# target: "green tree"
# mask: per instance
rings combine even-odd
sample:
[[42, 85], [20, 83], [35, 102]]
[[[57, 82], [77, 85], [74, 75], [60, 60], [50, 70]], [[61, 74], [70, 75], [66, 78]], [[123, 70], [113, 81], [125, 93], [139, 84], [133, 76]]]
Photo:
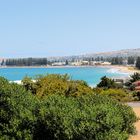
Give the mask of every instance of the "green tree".
[[3, 59], [1, 63], [1, 66], [5, 65], [5, 60]]
[[113, 57], [111, 61], [111, 64], [114, 65], [122, 65], [123, 63], [123, 58], [121, 57]]
[[140, 69], [140, 57], [138, 57], [136, 61], [136, 68]]
[[128, 57], [128, 63], [129, 65], [134, 64], [135, 60], [135, 58], [131, 56], [132, 57]]
[[98, 85], [97, 83], [97, 87], [102, 88], [108, 88], [106, 89], [110, 88], [114, 88], [118, 87], [116, 83], [115, 84], [114, 80], [111, 79], [106, 77], [107, 76], [105, 76], [101, 78], [101, 81]]
[[129, 77], [131, 77], [130, 82], [132, 83], [137, 81], [140, 80], [140, 74], [136, 72], [135, 74], [134, 72], [134, 74]]
[[66, 60], [65, 65], [68, 65], [69, 64], [68, 60]]

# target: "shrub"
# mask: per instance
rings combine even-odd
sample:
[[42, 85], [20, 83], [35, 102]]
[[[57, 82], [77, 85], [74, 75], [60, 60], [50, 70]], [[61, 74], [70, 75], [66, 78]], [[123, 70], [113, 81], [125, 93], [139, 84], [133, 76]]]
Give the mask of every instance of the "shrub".
[[102, 88], [95, 87], [97, 88], [93, 88], [93, 92], [97, 94], [99, 94], [103, 91], [105, 90]]
[[34, 94], [36, 94], [36, 85], [32, 78], [31, 78], [27, 76], [26, 77], [25, 76], [21, 82], [23, 86], [24, 86], [26, 90], [32, 92]]
[[[111, 140], [115, 139], [120, 140], [124, 140], [128, 139], [129, 135], [135, 133], [134, 123], [138, 120], [131, 108], [114, 100], [102, 95], [87, 94], [83, 96], [80, 92], [80, 90], [78, 91], [81, 95], [76, 97], [63, 95], [50, 93], [48, 96], [44, 96], [44, 98], [36, 98], [36, 94], [34, 95], [28, 91], [21, 85], [10, 83], [4, 78], [0, 78], [0, 135], [0, 139], [5, 140], [23, 140], [21, 139], [30, 140], [67, 140], [80, 140], [78, 139], [87, 140]], [[83, 82], [79, 82], [79, 86], [83, 86]], [[83, 88], [82, 91], [83, 94]]]
[[119, 85], [115, 83], [115, 81], [111, 79], [106, 77], [107, 76], [105, 76], [101, 78], [101, 82], [98, 84], [97, 85], [98, 88], [103, 88], [107, 89], [112, 88], [118, 88], [119, 86]]
[[36, 140], [46, 138], [49, 140], [53, 139], [54, 140], [80, 140], [78, 139], [87, 140], [111, 140], [115, 139], [120, 140], [124, 140], [128, 139], [129, 135], [135, 133], [135, 129], [133, 125], [137, 120], [136, 116], [131, 108], [116, 101], [108, 98], [109, 97], [98, 95], [91, 95], [74, 98], [71, 97], [67, 98], [65, 96], [51, 95], [52, 96], [48, 96], [48, 98], [44, 100], [42, 104], [36, 113], [38, 117], [36, 128], [34, 132], [34, 139]]
[[42, 97], [47, 96], [51, 94], [56, 94], [68, 96], [74, 96], [74, 97], [87, 94], [93, 94], [93, 90], [88, 86], [86, 82], [82, 81], [74, 81], [70, 79], [68, 75], [48, 74], [50, 75], [44, 76], [39, 76], [34, 83], [31, 80], [31, 78], [25, 78], [23, 81], [23, 86], [27, 89], [25, 90], [30, 90], [33, 94], [35, 93], [38, 97]]
[[133, 92], [132, 93], [134, 100], [135, 101], [140, 101], [140, 92], [136, 91], [135, 93], [135, 91]]
[[18, 85], [14, 83], [9, 83], [6, 79], [2, 78], [0, 78], [0, 83], [4, 83], [2, 84], [0, 84], [0, 139], [7, 140], [14, 140], [19, 139], [17, 140], [26, 139], [30, 139], [32, 138], [32, 134], [31, 136], [33, 125], [35, 120], [34, 120], [35, 118], [33, 114], [33, 110], [35, 109], [36, 99], [32, 94], [28, 92], [20, 85]]
[[123, 89], [108, 89], [106, 90], [102, 90], [100, 93], [100, 94], [109, 96], [110, 97], [117, 100], [123, 102], [127, 102], [135, 100], [134, 99], [132, 94], [130, 93], [129, 93]]

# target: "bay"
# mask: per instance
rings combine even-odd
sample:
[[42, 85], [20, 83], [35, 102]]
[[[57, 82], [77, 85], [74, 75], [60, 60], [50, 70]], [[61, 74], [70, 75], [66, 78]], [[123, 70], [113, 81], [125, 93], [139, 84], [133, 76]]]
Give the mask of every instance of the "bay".
[[51, 74], [66, 74], [70, 75], [72, 79], [77, 80], [83, 80], [87, 82], [88, 84], [92, 86], [95, 85], [100, 82], [100, 78], [104, 76], [111, 77], [116, 77], [127, 76], [127, 74], [119, 72], [120, 71], [114, 70], [110, 70], [110, 68], [96, 67], [71, 67], [53, 68], [42, 68], [44, 67], [37, 68], [33, 68], [29, 67], [31, 68], [0, 68], [0, 76], [2, 76], [6, 78], [11, 81], [13, 81], [22, 80], [25, 76], [29, 76], [34, 77], [37, 75], [44, 74], [42, 75]]

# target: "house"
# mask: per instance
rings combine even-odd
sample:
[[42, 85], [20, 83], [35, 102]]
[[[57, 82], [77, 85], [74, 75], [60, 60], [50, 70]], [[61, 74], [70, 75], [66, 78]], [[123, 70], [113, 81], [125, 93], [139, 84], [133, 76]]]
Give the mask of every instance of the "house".
[[64, 66], [65, 64], [65, 62], [56, 62], [51, 64], [53, 65], [51, 66]]
[[82, 61], [82, 63], [81, 61], [82, 65], [89, 65], [89, 61]]
[[111, 65], [111, 63], [109, 62], [102, 62], [102, 65], [109, 66], [107, 65]]
[[133, 84], [135, 88], [136, 91], [140, 91], [140, 80], [137, 81], [133, 83]]
[[73, 66], [81, 66], [82, 64], [83, 63], [76, 61], [78, 62], [71, 62], [70, 65]]

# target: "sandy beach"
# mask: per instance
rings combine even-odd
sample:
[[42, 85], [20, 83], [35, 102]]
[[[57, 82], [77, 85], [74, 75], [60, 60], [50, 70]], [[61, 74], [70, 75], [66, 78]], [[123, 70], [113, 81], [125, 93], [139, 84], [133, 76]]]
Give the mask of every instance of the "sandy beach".
[[[137, 132], [137, 134], [133, 136], [131, 136], [129, 140], [140, 140], [140, 119], [135, 125]], [[136, 104], [138, 103], [133, 103], [135, 104], [130, 105], [133, 109], [137, 116], [138, 117], [140, 118], [140, 103]]]
[[140, 73], [140, 70], [136, 69], [135, 67], [129, 66], [115, 65], [111, 65], [109, 66], [108, 67], [108, 68], [119, 69], [117, 70], [124, 73], [128, 73], [132, 74], [136, 72]]

